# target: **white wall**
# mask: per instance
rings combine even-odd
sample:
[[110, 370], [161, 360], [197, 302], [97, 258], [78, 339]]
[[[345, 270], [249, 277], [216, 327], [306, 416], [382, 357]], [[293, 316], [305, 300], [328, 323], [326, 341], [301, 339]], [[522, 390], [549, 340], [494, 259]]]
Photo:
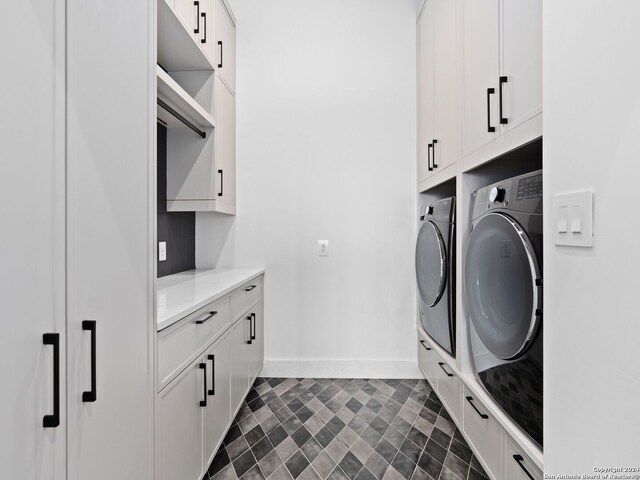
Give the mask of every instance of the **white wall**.
[[[265, 375], [298, 376], [418, 376], [415, 341], [415, 288], [413, 264], [416, 217], [415, 135], [416, 125], [415, 0], [234, 0], [231, 5], [238, 20], [237, 57], [238, 204], [236, 220], [202, 215], [198, 218], [199, 265], [216, 263], [220, 266], [265, 266], [267, 270]], [[318, 239], [329, 239], [329, 257], [318, 257]], [[203, 238], [215, 238], [205, 248]]]
[[640, 295], [640, 232], [638, 187], [640, 168], [640, 59], [638, 54], [640, 3], [635, 0], [608, 2], [589, 0], [544, 1], [544, 151], [546, 218], [550, 220], [549, 201], [552, 194], [591, 189], [595, 192], [594, 248], [586, 249], [553, 246], [549, 228], [545, 233], [545, 473], [590, 474], [594, 467], [640, 466], [640, 316], [638, 306]]

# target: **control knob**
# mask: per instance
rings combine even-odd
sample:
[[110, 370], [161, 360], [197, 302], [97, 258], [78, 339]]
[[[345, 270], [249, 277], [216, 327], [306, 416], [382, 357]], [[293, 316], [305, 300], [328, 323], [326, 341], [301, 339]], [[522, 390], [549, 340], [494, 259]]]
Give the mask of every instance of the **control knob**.
[[493, 187], [490, 191], [489, 196], [490, 202], [494, 202], [499, 203], [504, 201], [506, 193], [506, 189], [499, 187]]
[[427, 208], [427, 212], [426, 210], [427, 215], [433, 215], [434, 209], [432, 205], [429, 205]]

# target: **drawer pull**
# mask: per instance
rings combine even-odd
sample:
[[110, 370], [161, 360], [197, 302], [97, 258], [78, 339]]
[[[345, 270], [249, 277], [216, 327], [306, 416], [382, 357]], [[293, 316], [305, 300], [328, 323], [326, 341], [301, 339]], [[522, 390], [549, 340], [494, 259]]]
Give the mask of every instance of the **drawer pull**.
[[54, 413], [50, 415], [43, 415], [43, 428], [57, 428], [60, 424], [60, 354], [59, 333], [45, 333], [43, 336], [43, 345], [49, 345], [53, 347], [53, 407]]
[[217, 315], [218, 312], [217, 311], [213, 311], [209, 313], [209, 315], [204, 318], [198, 320], [197, 319], [195, 323], [198, 325], [199, 325], [203, 324], [216, 315]]
[[254, 285], [250, 286], [251, 287], [245, 289], [245, 292], [249, 292], [256, 288], [257, 285]]
[[513, 457], [520, 467], [531, 480], [535, 480], [534, 478], [529, 472], [526, 468], [523, 463], [524, 460], [522, 456], [518, 454], [514, 454]]
[[445, 373], [448, 377], [453, 377], [454, 375], [452, 373], [448, 372], [447, 371], [444, 367], [444, 363], [442, 362], [438, 362], [438, 363], [440, 367]]
[[424, 340], [420, 340], [420, 342], [424, 348], [428, 351], [430, 351], [433, 349], [430, 347], [426, 346], [426, 342]]
[[508, 77], [502, 75], [499, 79], [499, 106], [500, 124], [508, 124], [508, 118], [503, 117], [503, 85], [508, 82]]
[[199, 402], [200, 407], [207, 407], [207, 367], [206, 363], [199, 363], [199, 368], [204, 370], [203, 381], [204, 382], [203, 397], [204, 399]]
[[252, 337], [252, 318], [251, 316], [247, 316], [246, 318], [249, 322], [249, 339], [247, 340], [247, 344], [251, 345], [252, 343], [253, 338]]
[[482, 419], [488, 419], [489, 417], [488, 415], [481, 412], [478, 409], [473, 402], [473, 398], [470, 396], [466, 396], [466, 399], [472, 407]]
[[91, 335], [91, 390], [82, 392], [82, 402], [95, 402], [97, 398], [96, 385], [96, 377], [97, 373], [96, 368], [96, 320], [82, 320], [82, 330], [89, 331]]
[[208, 395], [215, 395], [215, 356], [214, 354], [210, 354], [206, 357], [212, 362], [212, 388], [208, 390]]

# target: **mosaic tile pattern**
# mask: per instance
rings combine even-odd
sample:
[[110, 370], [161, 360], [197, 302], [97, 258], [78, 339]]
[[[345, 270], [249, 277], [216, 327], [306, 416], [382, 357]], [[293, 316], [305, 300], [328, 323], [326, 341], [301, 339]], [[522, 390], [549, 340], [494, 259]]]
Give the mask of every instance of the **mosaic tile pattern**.
[[486, 480], [486, 475], [429, 384], [423, 380], [308, 379], [258, 378], [205, 476], [205, 480], [264, 480]]

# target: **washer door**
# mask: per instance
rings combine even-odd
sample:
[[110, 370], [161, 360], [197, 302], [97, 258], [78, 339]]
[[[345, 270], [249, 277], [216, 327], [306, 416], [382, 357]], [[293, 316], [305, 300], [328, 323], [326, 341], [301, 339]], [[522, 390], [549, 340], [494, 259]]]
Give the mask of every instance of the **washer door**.
[[539, 311], [541, 298], [535, 280], [540, 278], [539, 265], [532, 245], [526, 234], [517, 222], [508, 216], [500, 213], [490, 213], [481, 219], [472, 231], [467, 250], [464, 276], [466, 301], [473, 326], [483, 344], [492, 354], [501, 359], [513, 359], [523, 354], [528, 348], [535, 337], [539, 322]]
[[418, 288], [421, 299], [427, 306], [432, 307], [436, 305], [442, 296], [446, 285], [446, 252], [444, 242], [441, 233], [433, 221], [429, 220], [422, 224], [420, 228], [417, 241], [415, 263]]

